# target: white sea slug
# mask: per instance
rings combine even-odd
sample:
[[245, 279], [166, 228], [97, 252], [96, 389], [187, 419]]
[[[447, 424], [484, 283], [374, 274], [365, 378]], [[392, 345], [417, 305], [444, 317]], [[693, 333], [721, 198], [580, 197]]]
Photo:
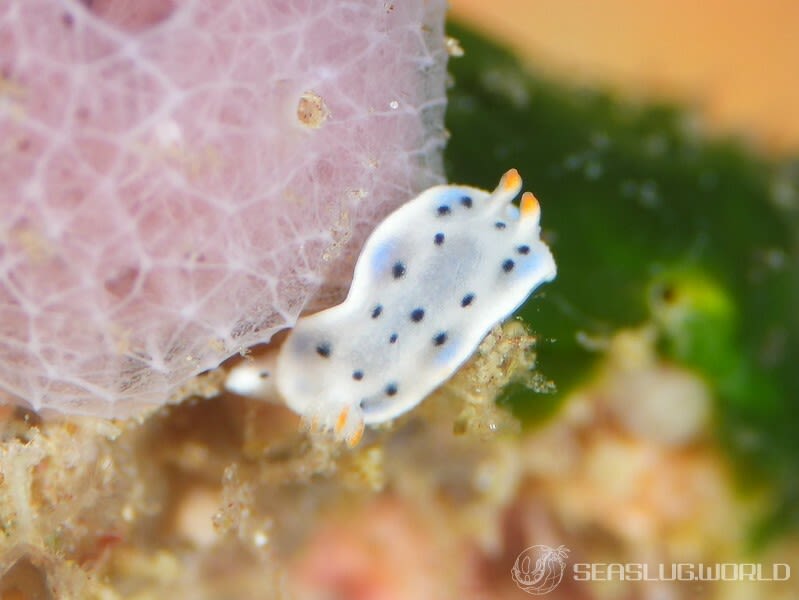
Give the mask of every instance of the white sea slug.
[[467, 186], [443, 185], [432, 187], [388, 216], [367, 239], [356, 265], [350, 291], [344, 303], [300, 319], [280, 349], [274, 365], [245, 362], [230, 372], [227, 389], [248, 395], [265, 396], [273, 386], [291, 409], [303, 416], [315, 429], [330, 430], [350, 445], [358, 444], [365, 426], [389, 421], [414, 407], [467, 360], [492, 327], [506, 318], [541, 284], [555, 279], [556, 265], [547, 245], [540, 238], [540, 206], [531, 192], [523, 193], [519, 209], [511, 203], [521, 189], [522, 181], [516, 169], [508, 170], [493, 193]]

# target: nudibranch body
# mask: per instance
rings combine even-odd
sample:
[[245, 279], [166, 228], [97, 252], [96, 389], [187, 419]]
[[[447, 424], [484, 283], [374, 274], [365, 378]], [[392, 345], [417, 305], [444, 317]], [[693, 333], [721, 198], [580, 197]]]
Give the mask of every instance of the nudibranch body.
[[316, 428], [331, 430], [352, 446], [360, 440], [365, 426], [389, 421], [411, 409], [464, 364], [491, 328], [512, 313], [540, 284], [553, 280], [557, 270], [548, 246], [540, 239], [539, 204], [530, 192], [523, 193], [519, 209], [511, 203], [521, 189], [522, 181], [516, 169], [508, 170], [493, 193], [467, 186], [443, 185], [430, 188], [389, 215], [368, 238], [357, 262], [349, 294], [340, 305], [300, 319], [279, 351], [274, 372], [274, 385], [289, 407], [303, 416]]

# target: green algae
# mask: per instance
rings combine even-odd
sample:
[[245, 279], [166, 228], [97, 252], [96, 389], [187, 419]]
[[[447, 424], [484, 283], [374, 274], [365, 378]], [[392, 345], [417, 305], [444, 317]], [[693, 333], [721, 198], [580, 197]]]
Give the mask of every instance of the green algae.
[[717, 399], [717, 433], [739, 469], [742, 488], [773, 484], [780, 499], [773, 515], [760, 530], [765, 533], [799, 523], [799, 376], [795, 367], [799, 354], [799, 273], [796, 266], [799, 219], [799, 160], [764, 158], [736, 139], [703, 137], [696, 119], [680, 108], [660, 103], [623, 101], [601, 91], [554, 82], [526, 68], [508, 52], [454, 24], [449, 32], [461, 41], [467, 56], [450, 64], [455, 83], [449, 93], [447, 126], [452, 135], [445, 157], [448, 180], [490, 188], [500, 172], [515, 166], [542, 204], [544, 238], [549, 241], [559, 267], [558, 279], [529, 300], [517, 313], [539, 337], [538, 368], [558, 386], [554, 395], [537, 395], [522, 384], [510, 386], [499, 400], [530, 426], [555, 413], [564, 396], [589, 377], [602, 355], [584, 341], [606, 339], [621, 328], [652, 322], [658, 328], [660, 356], [693, 370], [711, 386]]

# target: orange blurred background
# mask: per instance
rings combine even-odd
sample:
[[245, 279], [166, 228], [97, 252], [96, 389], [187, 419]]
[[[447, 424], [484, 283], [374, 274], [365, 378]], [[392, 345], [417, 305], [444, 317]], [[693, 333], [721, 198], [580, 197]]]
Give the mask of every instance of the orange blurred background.
[[706, 0], [700, 3], [693, 0], [450, 0], [451, 16], [513, 48], [538, 69], [573, 80], [612, 86], [626, 95], [671, 98], [694, 107], [711, 129], [742, 134], [767, 151], [784, 152], [799, 149], [799, 3], [794, 0]]

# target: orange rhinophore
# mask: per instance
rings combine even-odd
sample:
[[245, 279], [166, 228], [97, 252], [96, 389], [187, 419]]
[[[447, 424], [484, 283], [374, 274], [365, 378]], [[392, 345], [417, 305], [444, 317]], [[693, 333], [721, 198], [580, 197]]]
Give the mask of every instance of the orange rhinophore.
[[521, 185], [521, 178], [516, 168], [512, 168], [503, 175], [501, 185], [504, 191], [513, 191], [518, 189]]
[[520, 207], [521, 214], [523, 218], [533, 217], [538, 219], [540, 212], [540, 206], [538, 201], [532, 192], [527, 191], [523, 193], [521, 200]]

